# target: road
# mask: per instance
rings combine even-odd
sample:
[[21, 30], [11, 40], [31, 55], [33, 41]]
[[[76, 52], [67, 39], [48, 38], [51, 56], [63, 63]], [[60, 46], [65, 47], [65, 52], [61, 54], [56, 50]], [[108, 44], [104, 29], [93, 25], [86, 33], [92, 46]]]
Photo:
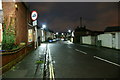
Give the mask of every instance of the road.
[[[8, 71], [3, 74], [2, 77], [5, 78], [43, 78], [43, 75], [44, 67], [43, 63], [41, 64], [37, 67], [36, 61], [40, 59], [40, 58], [43, 59], [45, 58], [45, 54], [47, 51], [47, 59], [46, 57], [47, 62], [50, 62], [48, 66], [45, 65], [50, 68], [46, 71], [51, 75], [46, 75], [51, 77], [48, 78], [57, 78], [55, 79], [62, 78], [120, 78], [120, 65], [119, 65], [112, 63], [112, 64], [109, 62], [105, 60], [100, 59], [101, 57], [105, 59], [105, 58], [109, 60], [109, 59], [119, 63], [119, 59], [118, 55], [114, 55], [111, 59], [110, 55], [120, 52], [115, 50], [104, 48], [99, 48], [91, 46], [76, 44], [71, 43], [67, 41], [58, 41], [60, 42], [50, 43], [44, 43], [35, 50], [30, 53], [21, 61]], [[116, 56], [118, 57], [113, 57]]]
[[79, 44], [74, 44], [67, 42], [59, 41], [61, 42], [53, 43], [48, 44], [48, 48], [50, 49], [50, 53], [53, 61], [55, 76], [55, 78], [119, 78], [120, 76], [120, 67], [106, 62], [98, 59], [96, 57], [98, 56], [93, 56], [97, 53], [101, 53], [102, 55], [102, 50], [100, 51], [93, 49], [91, 49], [87, 47], [78, 45]]

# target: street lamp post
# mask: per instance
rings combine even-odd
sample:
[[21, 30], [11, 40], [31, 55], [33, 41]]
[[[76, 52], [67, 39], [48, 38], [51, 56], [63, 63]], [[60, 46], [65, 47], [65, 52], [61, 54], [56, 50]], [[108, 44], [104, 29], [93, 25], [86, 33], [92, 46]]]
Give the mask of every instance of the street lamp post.
[[71, 40], [71, 30], [68, 30], [68, 40], [72, 41]]
[[45, 41], [46, 39], [46, 35], [44, 34], [44, 30], [46, 27], [46, 25], [44, 24], [42, 24], [42, 29], [41, 27], [42, 33], [42, 41]]
[[58, 34], [60, 33], [56, 32], [56, 37], [58, 40]]

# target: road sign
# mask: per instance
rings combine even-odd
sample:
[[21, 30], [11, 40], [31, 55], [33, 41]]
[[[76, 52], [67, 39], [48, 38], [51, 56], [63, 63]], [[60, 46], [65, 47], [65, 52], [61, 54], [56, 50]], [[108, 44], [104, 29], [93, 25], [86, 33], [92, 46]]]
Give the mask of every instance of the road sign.
[[37, 24], [37, 20], [33, 21], [33, 26], [36, 26]]
[[37, 19], [38, 15], [39, 14], [35, 11], [32, 11], [31, 16], [31, 17], [33, 21]]

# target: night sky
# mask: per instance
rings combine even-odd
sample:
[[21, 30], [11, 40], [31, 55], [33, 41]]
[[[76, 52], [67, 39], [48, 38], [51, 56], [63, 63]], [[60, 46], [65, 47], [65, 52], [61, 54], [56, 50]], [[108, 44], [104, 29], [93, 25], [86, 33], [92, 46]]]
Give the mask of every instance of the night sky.
[[71, 2], [32, 2], [27, 3], [27, 4], [30, 9], [30, 11], [35, 10], [39, 13], [38, 21], [38, 25], [41, 26], [42, 24], [46, 24], [48, 28], [56, 32], [65, 32], [69, 29], [74, 30], [78, 25], [79, 27], [80, 17], [84, 18], [83, 19], [83, 26], [84, 24], [87, 28], [88, 29], [98, 31], [102, 31], [108, 26], [118, 26], [118, 10], [117, 3], [113, 2], [73, 2], [75, 3]]

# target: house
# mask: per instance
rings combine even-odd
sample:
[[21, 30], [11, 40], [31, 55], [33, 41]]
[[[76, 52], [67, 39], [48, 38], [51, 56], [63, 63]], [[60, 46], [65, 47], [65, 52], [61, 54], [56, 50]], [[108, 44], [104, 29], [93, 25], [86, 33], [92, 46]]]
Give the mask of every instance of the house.
[[98, 35], [98, 40], [102, 41], [101, 42], [101, 46], [110, 48], [119, 49], [120, 49], [120, 26], [109, 26], [111, 27], [107, 27], [104, 31], [104, 34], [102, 34]]
[[91, 34], [91, 30], [86, 29], [85, 25], [84, 27], [79, 27], [78, 25], [74, 32], [74, 38], [73, 42], [76, 43], [80, 43], [81, 45], [82, 41], [82, 36], [88, 35]]
[[83, 36], [82, 39], [82, 44], [87, 44], [92, 45], [96, 45], [96, 36], [93, 36], [89, 35], [87, 36]]
[[79, 27], [79, 26], [75, 29], [74, 36], [74, 43], [87, 44], [97, 45], [96, 44], [96, 36], [104, 32], [100, 31], [93, 31], [86, 28], [86, 26], [82, 27]]
[[54, 32], [53, 31], [49, 29], [45, 29], [45, 40], [48, 41], [49, 39], [53, 39], [54, 37]]
[[38, 41], [40, 40], [42, 42], [48, 41], [48, 37], [49, 38], [53, 39], [54, 38], [54, 34], [52, 30], [48, 29], [37, 29], [38, 35], [39, 40]]

